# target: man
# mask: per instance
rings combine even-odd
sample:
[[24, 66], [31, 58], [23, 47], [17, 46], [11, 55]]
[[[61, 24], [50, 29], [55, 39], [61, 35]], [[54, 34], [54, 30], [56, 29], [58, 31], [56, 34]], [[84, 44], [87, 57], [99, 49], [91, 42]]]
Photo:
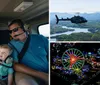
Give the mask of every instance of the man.
[[14, 20], [8, 25], [9, 31], [10, 34], [13, 39], [13, 41], [12, 39], [9, 45], [13, 47], [14, 51], [13, 51], [12, 55], [14, 59], [14, 68], [16, 72], [15, 75], [15, 81], [17, 85], [45, 85], [45, 83], [48, 84], [48, 62], [47, 58], [48, 52], [48, 40], [44, 37], [42, 35], [32, 34], [34, 35], [29, 35], [30, 37], [29, 45], [26, 52], [25, 53], [22, 59], [21, 60], [20, 62], [19, 59], [18, 55], [21, 51], [28, 37], [28, 33], [25, 31], [23, 22], [19, 19], [15, 19], [17, 20]]

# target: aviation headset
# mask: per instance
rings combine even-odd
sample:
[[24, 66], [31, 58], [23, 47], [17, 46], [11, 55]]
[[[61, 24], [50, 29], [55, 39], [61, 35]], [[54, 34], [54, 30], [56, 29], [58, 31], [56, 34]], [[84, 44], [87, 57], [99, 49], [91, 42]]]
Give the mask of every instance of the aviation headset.
[[5, 59], [4, 63], [8, 64], [13, 62], [13, 60], [11, 56], [9, 56]]
[[21, 19], [16, 19], [12, 21], [11, 22], [8, 26], [9, 27], [13, 24], [17, 23], [23, 30], [25, 32], [26, 32], [24, 26], [24, 24]]
[[1, 50], [2, 48], [10, 50], [9, 51], [9, 55], [5, 58], [4, 62], [1, 58], [0, 61], [3, 63], [0, 63], [0, 65], [5, 64], [12, 64], [13, 60], [14, 59], [10, 56], [13, 50], [11, 47], [6, 44], [1, 44], [3, 45], [0, 45]]
[[[0, 63], [0, 65], [1, 65], [8, 68], [12, 68], [13, 62], [13, 61], [12, 57], [8, 56], [5, 60], [4, 63]], [[2, 61], [1, 59], [0, 61]]]
[[[8, 64], [13, 62], [13, 61], [12, 57], [8, 56], [4, 61], [4, 63]], [[0, 61], [2, 61], [1, 59]]]
[[[26, 32], [27, 35], [26, 29], [25, 31], [24, 24], [21, 19], [14, 19], [16, 20], [12, 20], [8, 26], [8, 28], [13, 24], [17, 23], [21, 28], [24, 32]], [[10, 40], [12, 40], [12, 36], [10, 34]]]

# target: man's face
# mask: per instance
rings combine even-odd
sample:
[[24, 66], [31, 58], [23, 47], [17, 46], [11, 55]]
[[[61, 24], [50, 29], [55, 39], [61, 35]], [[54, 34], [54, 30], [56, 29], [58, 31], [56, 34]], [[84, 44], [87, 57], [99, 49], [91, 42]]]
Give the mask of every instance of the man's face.
[[24, 33], [23, 29], [16, 23], [15, 24], [13, 24], [9, 27], [10, 35], [11, 35], [13, 39], [17, 40], [22, 36], [19, 34]]
[[9, 50], [5, 48], [0, 48], [0, 60], [4, 61], [8, 56], [9, 54]]

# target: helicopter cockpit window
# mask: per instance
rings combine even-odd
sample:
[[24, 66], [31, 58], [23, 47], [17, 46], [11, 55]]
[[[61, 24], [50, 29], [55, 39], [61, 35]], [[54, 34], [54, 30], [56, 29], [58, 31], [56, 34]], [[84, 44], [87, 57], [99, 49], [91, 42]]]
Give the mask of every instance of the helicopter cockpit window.
[[49, 38], [50, 33], [50, 29], [49, 24], [45, 24], [47, 25], [43, 25], [39, 26], [38, 31], [39, 29], [39, 34], [41, 34], [48, 38]]

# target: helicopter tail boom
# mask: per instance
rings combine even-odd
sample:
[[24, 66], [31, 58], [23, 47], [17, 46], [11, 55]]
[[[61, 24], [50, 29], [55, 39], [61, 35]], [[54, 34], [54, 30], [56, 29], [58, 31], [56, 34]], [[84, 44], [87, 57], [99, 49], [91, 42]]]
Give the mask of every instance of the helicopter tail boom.
[[70, 18], [62, 19], [64, 18], [59, 19], [57, 15], [55, 15], [56, 19], [56, 23], [57, 25], [59, 21], [70, 21], [71, 19]]

